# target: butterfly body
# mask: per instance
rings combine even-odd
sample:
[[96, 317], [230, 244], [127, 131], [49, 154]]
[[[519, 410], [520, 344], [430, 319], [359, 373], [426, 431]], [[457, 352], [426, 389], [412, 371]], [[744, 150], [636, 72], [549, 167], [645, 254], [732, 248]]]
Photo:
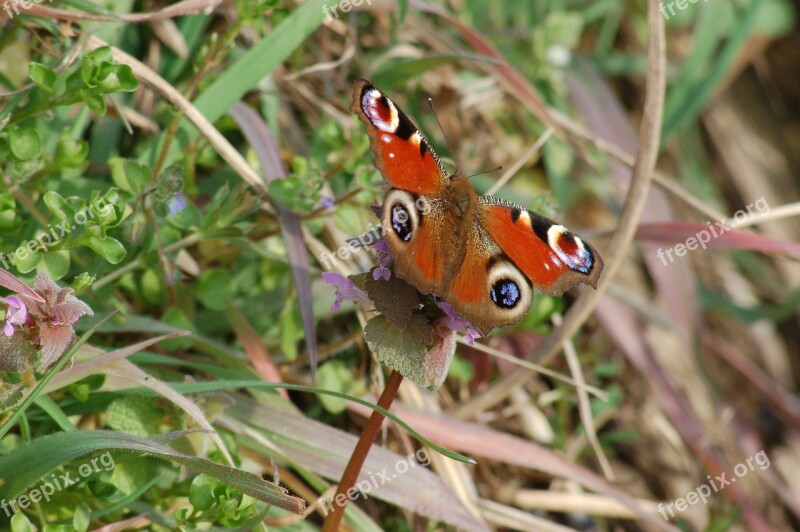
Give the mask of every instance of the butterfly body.
[[556, 295], [583, 281], [595, 287], [602, 267], [602, 260], [596, 250], [562, 226], [538, 214], [491, 196], [478, 196], [469, 181], [459, 174], [449, 175], [427, 141], [408, 118], [378, 89], [367, 80], [360, 80], [355, 87], [352, 109], [366, 125], [377, 167], [391, 187], [385, 195], [381, 218], [384, 236], [395, 258], [395, 273], [409, 282], [422, 292], [437, 295], [449, 303], [483, 335], [493, 328], [516, 324], [531, 307], [534, 286], [546, 293]]

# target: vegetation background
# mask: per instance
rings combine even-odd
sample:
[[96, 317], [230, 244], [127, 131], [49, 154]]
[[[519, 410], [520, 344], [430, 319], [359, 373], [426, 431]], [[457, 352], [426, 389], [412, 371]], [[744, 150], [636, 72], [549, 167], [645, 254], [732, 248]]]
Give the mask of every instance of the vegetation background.
[[[354, 80], [370, 78], [408, 113], [452, 169], [444, 133], [467, 174], [505, 167], [473, 178], [476, 187], [556, 218], [597, 246], [607, 266], [598, 291], [577, 290], [561, 299], [538, 294], [524, 322], [459, 348], [444, 386], [433, 392], [406, 380], [392, 410], [411, 430], [389, 422], [368, 455], [363, 474], [393, 473], [348, 505], [344, 526], [354, 530], [787, 530], [800, 528], [800, 403], [797, 398], [800, 229], [800, 35], [796, 23], [798, 3], [787, 0], [729, 0], [642, 2], [620, 0], [450, 1], [195, 0], [4, 2], [0, 6], [0, 265], [31, 287], [38, 270], [75, 292], [94, 312], [74, 323], [80, 340], [50, 366], [37, 351], [0, 346], [0, 528], [18, 530], [267, 528], [316, 531], [370, 409], [340, 394], [374, 403], [385, 381], [361, 330], [375, 310], [346, 303], [333, 312], [334, 288], [322, 281], [323, 257], [376, 221], [367, 207], [384, 195], [365, 132], [349, 108]], [[376, 263], [372, 252], [360, 252], [336, 263], [339, 274], [365, 272]], [[718, 222], [737, 226], [694, 250], [677, 248]], [[36, 502], [32, 492], [66, 475], [77, 481]], [[17, 252], [45, 230], [54, 236], [47, 250]], [[734, 481], [699, 501], [699, 494], [723, 475]], [[475, 465], [442, 455], [431, 443], [470, 457]], [[81, 221], [76, 215], [100, 204], [112, 207]], [[426, 101], [436, 105], [441, 132]]]

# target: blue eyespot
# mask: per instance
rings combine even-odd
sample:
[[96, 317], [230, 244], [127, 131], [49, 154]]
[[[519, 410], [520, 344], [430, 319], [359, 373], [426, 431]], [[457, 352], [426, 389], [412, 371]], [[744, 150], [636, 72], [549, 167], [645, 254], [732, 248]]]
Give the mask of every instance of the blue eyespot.
[[502, 308], [509, 309], [513, 308], [517, 305], [521, 298], [519, 287], [515, 282], [507, 279], [502, 279], [492, 284], [490, 291], [490, 295], [493, 302], [498, 306]]
[[407, 210], [401, 204], [395, 204], [391, 210], [391, 222], [392, 228], [399, 238], [406, 242], [410, 240], [413, 232], [411, 218]]

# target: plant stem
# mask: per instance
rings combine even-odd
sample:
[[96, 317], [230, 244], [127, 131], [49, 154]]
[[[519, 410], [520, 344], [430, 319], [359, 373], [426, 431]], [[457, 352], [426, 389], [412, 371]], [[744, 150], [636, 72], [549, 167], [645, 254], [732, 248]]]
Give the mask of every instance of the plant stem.
[[[377, 411], [373, 411], [364, 428], [339, 483], [336, 494], [333, 499], [332, 510], [325, 519], [321, 532], [336, 532], [344, 515], [345, 508], [349, 500], [347, 493], [355, 484], [371, 447], [381, 427], [384, 416]], [[381, 407], [388, 410], [393, 402], [403, 378], [399, 371], [393, 370], [377, 403]], [[340, 506], [339, 502], [340, 498], [342, 502]]]

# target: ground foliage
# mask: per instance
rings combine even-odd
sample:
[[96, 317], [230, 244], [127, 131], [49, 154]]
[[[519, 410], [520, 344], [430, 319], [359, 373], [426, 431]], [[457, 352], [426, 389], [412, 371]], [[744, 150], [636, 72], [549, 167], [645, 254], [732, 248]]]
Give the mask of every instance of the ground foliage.
[[[595, 302], [579, 289], [560, 299], [538, 294], [522, 323], [458, 347], [447, 378], [435, 392], [406, 381], [392, 410], [397, 417], [371, 450], [345, 521], [355, 530], [509, 529], [514, 530], [586, 529], [787, 530], [800, 526], [800, 412], [795, 394], [798, 371], [800, 100], [797, 4], [784, 0], [724, 0], [651, 2], [604, 1], [448, 2], [220, 0], [7, 2], [0, 10], [0, 265], [5, 328], [0, 335], [0, 501], [0, 527], [17, 530], [98, 528], [191, 529], [208, 527], [316, 530], [385, 375], [373, 354], [420, 384], [439, 383], [457, 337], [470, 330], [387, 271], [387, 257], [347, 242], [377, 225], [372, 206], [384, 195], [363, 128], [349, 110], [353, 81], [364, 76], [383, 88], [416, 122], [448, 166], [469, 174], [504, 167], [472, 178], [475, 187], [562, 221], [595, 245], [611, 267]], [[659, 154], [656, 173], [631, 170], [653, 140]], [[667, 97], [653, 110], [648, 95], [665, 76]], [[580, 308], [588, 310], [573, 336], [564, 329]], [[625, 195], [649, 177], [640, 199]], [[666, 48], [652, 37], [664, 23]], [[323, 281], [325, 271], [338, 274], [334, 284]], [[614, 248], [626, 230], [634, 239]]]

